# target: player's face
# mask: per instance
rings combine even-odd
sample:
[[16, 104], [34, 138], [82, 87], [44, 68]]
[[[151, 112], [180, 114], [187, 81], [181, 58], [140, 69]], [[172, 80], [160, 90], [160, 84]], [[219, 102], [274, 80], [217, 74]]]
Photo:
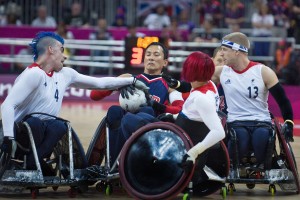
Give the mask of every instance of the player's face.
[[214, 58], [213, 57], [213, 61], [215, 65], [216, 66], [220, 66], [224, 65], [223, 57], [221, 55], [221, 50], [219, 50], [216, 54]]
[[160, 74], [163, 68], [163, 67], [167, 66], [168, 62], [167, 59], [164, 59], [164, 55], [163, 50], [161, 46], [153, 45], [146, 50], [144, 60], [144, 72], [148, 74], [151, 74], [156, 75]]
[[236, 56], [237, 51], [227, 47], [221, 46], [221, 48], [219, 52], [220, 52], [220, 55], [223, 59], [224, 64], [228, 66], [230, 66], [234, 65], [236, 58], [237, 60], [237, 54]]
[[59, 42], [56, 43], [56, 44], [52, 46], [53, 54], [54, 61], [53, 59], [54, 64], [53, 66], [53, 70], [57, 72], [61, 70], [63, 68], [63, 64], [66, 58], [66, 56], [64, 54], [64, 49], [63, 45]]

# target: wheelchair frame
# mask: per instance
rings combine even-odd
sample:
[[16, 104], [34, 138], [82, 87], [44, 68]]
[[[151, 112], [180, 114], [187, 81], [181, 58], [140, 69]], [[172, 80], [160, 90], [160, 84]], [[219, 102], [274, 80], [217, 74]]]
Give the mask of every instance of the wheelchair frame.
[[[276, 192], [276, 188], [275, 184], [279, 185], [282, 191], [299, 193], [300, 186], [299, 183], [299, 177], [297, 169], [296, 161], [293, 153], [291, 145], [286, 141], [282, 132], [281, 131], [281, 125], [277, 119], [273, 117], [272, 128], [273, 126], [274, 144], [272, 151], [271, 163], [272, 165], [270, 170], [262, 171], [258, 170], [254, 170], [249, 167], [249, 171], [254, 173], [252, 175], [248, 174], [248, 171], [246, 171], [246, 175], [240, 176], [240, 171], [246, 166], [235, 166], [238, 164], [234, 162], [231, 164], [236, 167], [230, 170], [230, 174], [225, 182], [229, 183], [228, 188], [229, 193], [233, 193], [236, 189], [235, 188], [234, 183], [242, 184], [246, 184], [249, 189], [253, 189], [255, 186], [255, 184], [269, 184], [269, 191], [273, 196]], [[279, 152], [277, 151], [276, 146], [276, 138], [278, 141]], [[273, 167], [275, 163], [275, 168]]]
[[[106, 117], [104, 117], [98, 126], [91, 141], [87, 150], [86, 155], [88, 166], [98, 166], [101, 171], [101, 176], [89, 179], [91, 180], [91, 185], [96, 183], [96, 190], [100, 192], [104, 191], [108, 195], [112, 193], [113, 189], [113, 185], [112, 183], [119, 180], [119, 171], [116, 172], [117, 168], [119, 164], [118, 162], [120, 155], [120, 153], [115, 162], [111, 165], [110, 161], [109, 138], [109, 129], [106, 122]], [[119, 184], [120, 186], [120, 181]]]
[[[36, 166], [37, 170], [26, 170], [26, 155], [24, 155], [23, 166], [19, 169], [9, 169], [14, 161], [12, 154], [18, 147], [11, 145], [8, 152], [0, 152], [1, 171], [0, 174], [1, 175], [0, 186], [0, 192], [6, 193], [13, 192], [21, 192], [25, 189], [30, 189], [31, 191], [32, 198], [36, 198], [39, 193], [39, 189], [42, 188], [52, 187], [54, 191], [57, 190], [59, 186], [70, 186], [68, 193], [69, 197], [75, 197], [79, 191], [80, 192], [87, 190], [88, 181], [85, 175], [86, 173], [85, 168], [87, 163], [84, 156], [84, 150], [76, 134], [72, 129], [69, 121], [43, 113], [33, 113], [28, 116], [36, 114], [46, 115], [65, 122], [68, 128], [67, 140], [65, 134], [63, 137], [54, 148], [52, 154], [46, 159], [46, 163], [54, 170], [56, 174], [55, 176], [44, 176], [43, 174], [41, 165], [39, 161], [37, 151], [31, 129], [29, 125], [26, 121], [22, 122], [26, 127]], [[75, 153], [81, 154], [81, 157], [74, 159], [74, 147], [73, 143], [75, 143]], [[74, 162], [78, 166], [80, 169], [75, 169]], [[64, 158], [62, 157], [68, 153], [68, 158]], [[66, 142], [68, 142], [68, 147], [65, 149]], [[69, 160], [69, 163], [64, 161]], [[56, 166], [53, 168], [53, 164]]]

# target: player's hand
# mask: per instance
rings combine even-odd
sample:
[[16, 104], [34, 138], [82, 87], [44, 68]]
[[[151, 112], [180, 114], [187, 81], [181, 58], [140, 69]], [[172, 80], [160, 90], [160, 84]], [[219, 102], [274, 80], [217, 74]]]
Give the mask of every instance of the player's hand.
[[134, 93], [135, 87], [132, 85], [127, 85], [125, 86], [124, 86], [120, 88], [119, 89], [120, 92], [123, 99], [124, 98], [129, 99], [129, 94], [133, 95]]
[[166, 105], [160, 103], [152, 99], [150, 99], [146, 102], [148, 103], [142, 104], [139, 106], [142, 107], [148, 106], [152, 107], [155, 111], [163, 113], [163, 111], [164, 113], [166, 109]]
[[8, 153], [12, 147], [12, 142], [13, 144], [14, 138], [12, 137], [4, 136], [3, 141], [0, 148], [1, 148], [1, 151]]
[[163, 72], [162, 77], [167, 83], [169, 87], [175, 89], [179, 87], [180, 83], [179, 81], [166, 74], [165, 75]]
[[188, 154], [185, 154], [183, 157], [182, 162], [181, 160], [180, 166], [185, 172], [186, 173], [190, 173], [192, 171], [194, 164], [194, 160], [192, 159], [191, 158]]
[[287, 142], [294, 142], [293, 135], [293, 125], [292, 121], [285, 121], [282, 127], [282, 132]]
[[157, 118], [158, 119], [161, 121], [165, 122], [169, 122], [174, 123], [175, 121], [175, 120], [172, 114], [168, 113], [162, 113], [164, 114], [160, 114]]
[[132, 85], [136, 88], [145, 92], [145, 91], [149, 91], [149, 87], [144, 83], [142, 81], [138, 80], [134, 77], [134, 79]]

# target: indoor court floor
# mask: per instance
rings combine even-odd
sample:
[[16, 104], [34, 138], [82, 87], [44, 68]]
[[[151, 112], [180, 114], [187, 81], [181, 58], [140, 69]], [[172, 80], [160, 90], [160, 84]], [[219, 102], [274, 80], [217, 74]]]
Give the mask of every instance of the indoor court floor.
[[[95, 102], [86, 101], [82, 102], [68, 102], [64, 103], [60, 117], [61, 117], [70, 121], [73, 128], [79, 137], [85, 150], [86, 151], [97, 127], [101, 120], [105, 115], [108, 108], [112, 105], [118, 103], [113, 103], [104, 101], [100, 102]], [[243, 185], [235, 184], [237, 191], [232, 194], [227, 195], [226, 199], [251, 200], [265, 199], [266, 200], [298, 200], [300, 196], [293, 193], [283, 193], [277, 184], [276, 186], [277, 191], [273, 197], [268, 191], [268, 185], [258, 185], [252, 190], [248, 189]], [[76, 195], [78, 196], [74, 199], [122, 199], [127, 200], [132, 199], [123, 191], [117, 188], [114, 188], [115, 190], [112, 194], [108, 196], [103, 193], [96, 191], [95, 186], [90, 186], [89, 190], [85, 193]], [[69, 198], [67, 193], [68, 187], [60, 187], [57, 191], [53, 191], [51, 188], [45, 189], [41, 189], [37, 199], [65, 199]], [[6, 195], [0, 194], [0, 199], [31, 199], [30, 191], [26, 190], [21, 194], [12, 194]], [[295, 137], [295, 141], [292, 145], [297, 162], [298, 169], [300, 169], [300, 137]], [[222, 199], [222, 197], [217, 191], [215, 194], [200, 198], [195, 197], [191, 199]], [[182, 199], [181, 194], [175, 199]]]

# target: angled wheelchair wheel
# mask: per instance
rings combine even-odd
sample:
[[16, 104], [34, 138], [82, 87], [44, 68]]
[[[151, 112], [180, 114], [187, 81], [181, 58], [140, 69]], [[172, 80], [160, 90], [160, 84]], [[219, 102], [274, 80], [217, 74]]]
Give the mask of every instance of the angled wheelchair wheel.
[[[69, 172], [69, 142], [68, 134], [65, 134], [55, 147], [51, 157], [46, 162], [52, 166], [57, 172], [58, 170], [58, 164], [60, 154], [62, 158], [62, 174], [65, 178], [68, 176]], [[73, 129], [72, 130], [72, 135], [73, 151], [74, 165], [74, 169], [83, 169], [87, 167], [87, 162], [84, 151], [83, 147], [77, 135]]]
[[185, 132], [176, 125], [166, 122], [157, 122], [145, 126], [136, 131], [125, 144], [121, 152], [119, 167], [120, 178], [123, 186], [130, 195], [136, 199], [147, 199], [151, 200], [160, 199], [170, 199], [178, 194], [186, 187], [190, 180], [193, 173], [193, 171], [187, 175], [179, 166], [181, 162], [183, 155], [193, 146], [191, 141]]
[[286, 163], [286, 167], [292, 172], [294, 177], [296, 188], [297, 188], [296, 193], [299, 194], [300, 187], [298, 170], [297, 167], [296, 159], [295, 159], [293, 151], [291, 146], [288, 141], [287, 143], [286, 141], [283, 134], [281, 132], [281, 128], [279, 123], [275, 118], [274, 122], [275, 124], [276, 134], [277, 134], [280, 151], [279, 155], [285, 162]]
[[104, 117], [98, 126], [90, 143], [87, 151], [86, 156], [88, 163], [89, 166], [94, 165], [101, 165], [106, 155], [106, 117]]
[[[230, 161], [228, 153], [227, 148], [223, 141], [220, 142], [209, 149], [208, 157], [206, 165], [208, 167], [221, 177], [227, 177], [229, 173], [230, 163]], [[224, 183], [219, 181], [207, 180], [206, 181], [199, 183], [194, 183], [193, 186], [193, 195], [201, 197], [202, 196], [206, 196], [212, 194], [217, 191], [222, 189], [224, 185]]]
[[[12, 147], [12, 145], [8, 145], [10, 146], [7, 146], [7, 151], [4, 151], [0, 149], [0, 179], [1, 179], [4, 173], [7, 169], [9, 169], [11, 157]], [[0, 137], [1, 139], [0, 144], [2, 145], [4, 135], [3, 133], [2, 120], [0, 120]]]

